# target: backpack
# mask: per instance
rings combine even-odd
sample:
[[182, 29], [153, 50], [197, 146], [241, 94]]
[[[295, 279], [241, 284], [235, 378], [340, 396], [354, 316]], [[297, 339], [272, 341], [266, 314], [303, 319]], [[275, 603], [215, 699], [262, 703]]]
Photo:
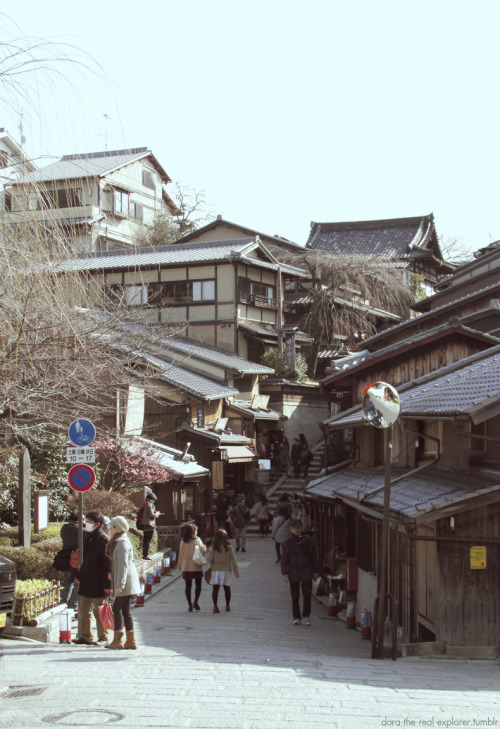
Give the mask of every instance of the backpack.
[[71, 549], [62, 549], [55, 554], [52, 566], [55, 570], [62, 571], [70, 571], [70, 565]]
[[143, 518], [145, 506], [144, 504], [139, 510], [139, 511], [136, 518], [136, 528], [139, 530], [143, 530]]
[[78, 548], [72, 552], [69, 563], [71, 568], [76, 569], [80, 568], [79, 567], [79, 553]]

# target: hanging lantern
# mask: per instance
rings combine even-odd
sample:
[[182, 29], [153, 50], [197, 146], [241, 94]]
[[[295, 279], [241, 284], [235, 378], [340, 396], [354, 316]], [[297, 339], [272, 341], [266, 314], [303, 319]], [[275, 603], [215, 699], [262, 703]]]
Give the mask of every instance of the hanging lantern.
[[144, 602], [145, 600], [144, 596], [145, 590], [145, 585], [141, 581], [140, 586], [140, 594], [136, 596], [135, 605], [138, 606], [144, 606]]
[[346, 627], [352, 629], [356, 629], [355, 616], [355, 608], [356, 602], [347, 602], [346, 609]]
[[161, 566], [162, 565], [158, 564], [154, 566], [154, 575], [153, 582], [156, 584], [161, 582]]
[[371, 612], [365, 608], [361, 614], [361, 635], [362, 639], [371, 639], [371, 633], [372, 619]]
[[163, 559], [163, 574], [165, 575], [169, 575], [170, 573], [170, 557], [166, 556]]
[[71, 615], [72, 611], [64, 611], [59, 614], [59, 632], [60, 630], [59, 641], [61, 643], [71, 643]]
[[148, 593], [152, 593], [153, 575], [151, 572], [147, 572], [145, 576], [146, 577], [145, 586], [145, 592]]

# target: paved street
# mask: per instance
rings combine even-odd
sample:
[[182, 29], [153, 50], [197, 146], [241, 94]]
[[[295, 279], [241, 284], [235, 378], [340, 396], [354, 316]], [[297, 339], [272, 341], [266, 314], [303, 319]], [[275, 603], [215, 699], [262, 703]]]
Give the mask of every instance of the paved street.
[[[370, 644], [336, 618], [328, 618], [325, 607], [313, 600], [312, 626], [293, 626], [288, 588], [281, 579], [272, 540], [250, 539], [247, 554], [239, 554], [241, 578], [234, 581], [231, 613], [212, 614], [211, 589], [203, 582], [200, 612], [187, 613], [183, 581], [178, 579], [134, 611], [140, 650], [112, 652], [102, 648], [1, 640], [0, 686], [10, 687], [0, 700], [0, 727], [116, 726], [121, 728], [156, 727], [206, 729], [334, 729], [397, 726], [500, 726], [500, 666], [498, 662], [411, 658], [379, 661], [370, 660]], [[16, 696], [11, 688], [22, 688], [26, 692]]]

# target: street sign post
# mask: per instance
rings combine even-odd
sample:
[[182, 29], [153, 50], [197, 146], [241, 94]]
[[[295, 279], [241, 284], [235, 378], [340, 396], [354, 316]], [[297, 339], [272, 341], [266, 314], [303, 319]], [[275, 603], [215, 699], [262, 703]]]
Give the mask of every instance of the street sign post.
[[82, 493], [92, 488], [96, 479], [94, 470], [89, 466], [85, 464], [79, 464], [72, 467], [68, 473], [68, 482], [71, 488], [77, 492]]
[[68, 430], [69, 439], [74, 446], [90, 446], [95, 439], [96, 435], [96, 429], [93, 423], [87, 419], [81, 418], [72, 422]]
[[85, 447], [81, 448], [75, 447], [67, 447], [67, 457], [66, 461], [68, 464], [89, 463], [95, 463], [95, 447]]

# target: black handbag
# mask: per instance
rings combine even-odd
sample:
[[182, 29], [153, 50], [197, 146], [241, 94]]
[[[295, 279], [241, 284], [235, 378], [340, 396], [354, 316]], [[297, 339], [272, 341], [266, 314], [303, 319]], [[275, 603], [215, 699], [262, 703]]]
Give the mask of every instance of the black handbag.
[[52, 566], [55, 570], [62, 571], [71, 571], [70, 561], [71, 555], [73, 550], [69, 549], [61, 549], [55, 556], [53, 561]]

